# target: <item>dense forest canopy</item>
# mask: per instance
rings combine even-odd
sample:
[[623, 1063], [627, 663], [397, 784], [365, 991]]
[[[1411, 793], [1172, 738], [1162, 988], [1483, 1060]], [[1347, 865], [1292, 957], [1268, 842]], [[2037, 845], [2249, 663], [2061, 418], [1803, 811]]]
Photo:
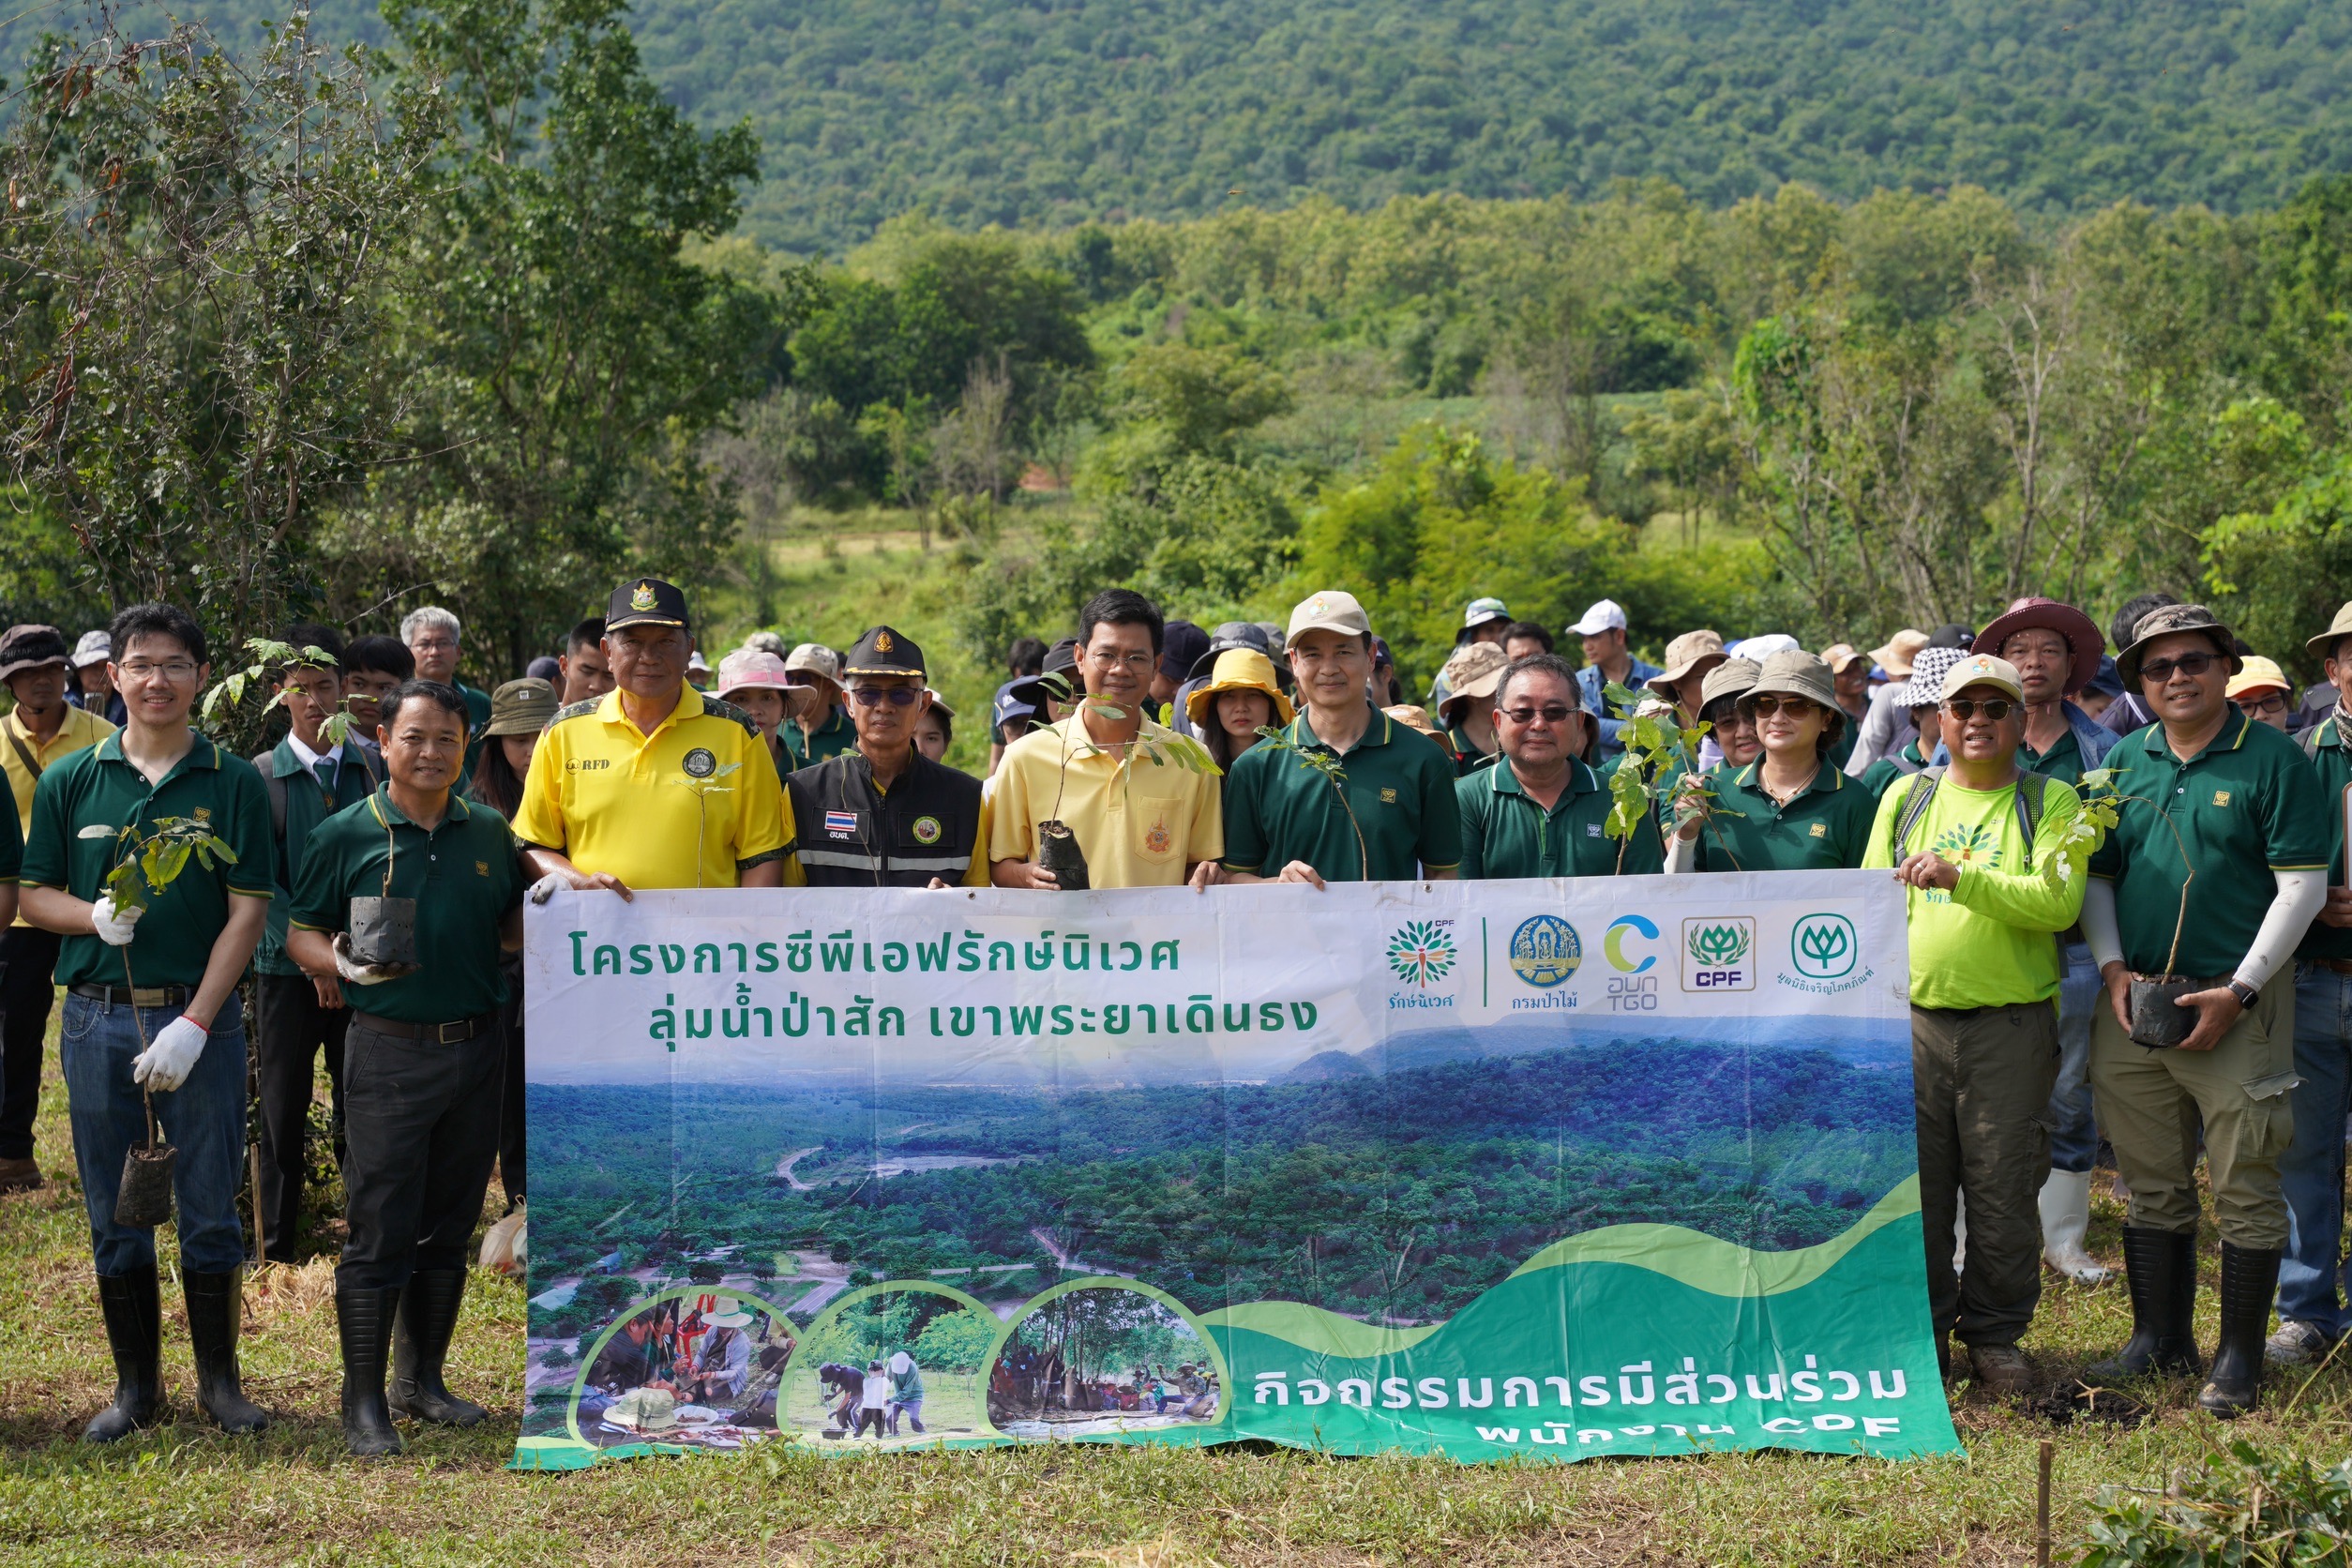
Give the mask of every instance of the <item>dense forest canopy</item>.
[[[748, 121], [765, 148], [746, 226], [766, 244], [837, 256], [894, 215], [922, 208], [957, 225], [1066, 225], [1089, 218], [1204, 216], [1235, 204], [1287, 205], [1314, 191], [1361, 208], [1395, 195], [1451, 191], [1484, 197], [1596, 197], [1620, 178], [1666, 177], [1716, 206], [1802, 180], [1847, 201], [1883, 188], [1987, 187], [2030, 211], [2074, 211], [2121, 199], [2241, 209], [2281, 202], [2312, 174], [2352, 168], [2352, 12], [2314, 0], [2080, 0], [2065, 6], [2024, 0], [1462, 0], [1441, 7], [1386, 0], [641, 0], [631, 19], [652, 81], [706, 128]], [[272, 0], [206, 0], [170, 8], [244, 41], [287, 8]], [[325, 0], [315, 13], [321, 38], [383, 39], [373, 0]], [[0, 58], [14, 63], [51, 11], [0, 28]]]

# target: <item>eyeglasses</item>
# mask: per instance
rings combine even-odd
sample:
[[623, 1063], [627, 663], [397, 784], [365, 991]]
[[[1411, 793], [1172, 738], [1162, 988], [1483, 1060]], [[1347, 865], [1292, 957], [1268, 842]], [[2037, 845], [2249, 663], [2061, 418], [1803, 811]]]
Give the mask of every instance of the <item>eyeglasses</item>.
[[1085, 655], [1088, 661], [1099, 669], [1109, 670], [1123, 667], [1138, 673], [1148, 671], [1157, 662], [1154, 655], [1141, 651], [1121, 654], [1114, 650], [1100, 652], [1090, 650]]
[[197, 673], [199, 666], [191, 660], [177, 660], [159, 663], [134, 661], [117, 667], [124, 677], [130, 680], [144, 680], [158, 675], [175, 683], [192, 681]]
[[2247, 716], [2266, 716], [2284, 712], [2288, 704], [2284, 696], [2273, 693], [2263, 697], [2250, 697], [2238, 700], [2236, 704]]
[[2142, 682], [2167, 682], [2177, 672], [2194, 678], [2204, 676], [2212, 667], [2220, 656], [2209, 652], [2193, 652], [2174, 658], [2142, 663], [2139, 673]]
[[1498, 708], [1497, 714], [1520, 726], [1528, 725], [1539, 718], [1549, 724], [1558, 725], [1566, 721], [1572, 715], [1582, 713], [1581, 709], [1555, 703], [1538, 707]]
[[1975, 700], [1958, 697], [1944, 700], [1944, 704], [1954, 716], [1965, 723], [1981, 713], [1988, 720], [1996, 723], [2006, 720], [2016, 705], [2007, 699]]
[[1799, 697], [1780, 697], [1770, 693], [1749, 698], [1746, 704], [1758, 716], [1771, 716], [1778, 713], [1794, 719], [1801, 719], [1820, 711], [1819, 705], [1809, 699]]
[[862, 686], [853, 687], [848, 694], [857, 706], [868, 708], [876, 707], [886, 701], [891, 705], [900, 707], [911, 705], [922, 695], [921, 688], [908, 686]]

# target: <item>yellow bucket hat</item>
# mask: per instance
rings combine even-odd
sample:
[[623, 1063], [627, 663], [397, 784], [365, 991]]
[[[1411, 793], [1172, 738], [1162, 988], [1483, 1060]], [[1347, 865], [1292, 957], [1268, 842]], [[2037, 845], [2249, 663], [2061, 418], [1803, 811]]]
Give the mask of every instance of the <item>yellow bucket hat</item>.
[[1259, 691], [1271, 701], [1276, 724], [1288, 724], [1293, 716], [1293, 706], [1278, 688], [1272, 661], [1262, 653], [1250, 649], [1230, 649], [1219, 654], [1212, 670], [1210, 682], [1188, 694], [1185, 704], [1186, 716], [1196, 728], [1206, 727], [1214, 699], [1221, 692], [1239, 690]]

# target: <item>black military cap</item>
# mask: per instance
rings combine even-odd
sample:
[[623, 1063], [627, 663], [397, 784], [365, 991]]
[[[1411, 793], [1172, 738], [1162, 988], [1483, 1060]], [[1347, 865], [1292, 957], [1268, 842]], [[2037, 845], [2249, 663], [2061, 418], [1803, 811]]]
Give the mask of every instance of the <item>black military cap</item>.
[[687, 627], [690, 624], [686, 597], [676, 585], [658, 580], [641, 577], [623, 584], [614, 591], [609, 602], [605, 626], [608, 633], [639, 624]]
[[877, 626], [867, 630], [846, 656], [842, 668], [842, 676], [910, 676], [921, 681], [926, 675], [921, 650], [912, 641], [887, 626]]

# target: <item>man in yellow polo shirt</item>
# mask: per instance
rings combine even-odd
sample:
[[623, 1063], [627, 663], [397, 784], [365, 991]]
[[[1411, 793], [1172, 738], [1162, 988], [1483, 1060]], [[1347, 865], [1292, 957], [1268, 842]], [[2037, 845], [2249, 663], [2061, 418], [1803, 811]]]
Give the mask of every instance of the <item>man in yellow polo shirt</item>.
[[685, 596], [671, 583], [643, 578], [623, 584], [611, 598], [602, 645], [617, 686], [602, 698], [561, 709], [539, 739], [513, 825], [534, 877], [533, 900], [543, 903], [557, 885], [609, 889], [629, 898], [637, 888], [769, 887], [800, 882], [794, 827], [774, 762], [749, 719], [739, 710], [690, 688], [685, 672], [693, 646]]
[[1052, 889], [1064, 885], [1057, 872], [1039, 864], [1038, 824], [1056, 820], [1068, 828], [1084, 858], [1086, 883], [1092, 889], [1216, 882], [1224, 846], [1221, 777], [1199, 744], [1142, 716], [1150, 682], [1161, 653], [1164, 626], [1158, 610], [1139, 594], [1108, 589], [1082, 609], [1077, 672], [1084, 679], [1087, 700], [1057, 724], [1027, 733], [1008, 747], [993, 779], [987, 848], [996, 886]]

